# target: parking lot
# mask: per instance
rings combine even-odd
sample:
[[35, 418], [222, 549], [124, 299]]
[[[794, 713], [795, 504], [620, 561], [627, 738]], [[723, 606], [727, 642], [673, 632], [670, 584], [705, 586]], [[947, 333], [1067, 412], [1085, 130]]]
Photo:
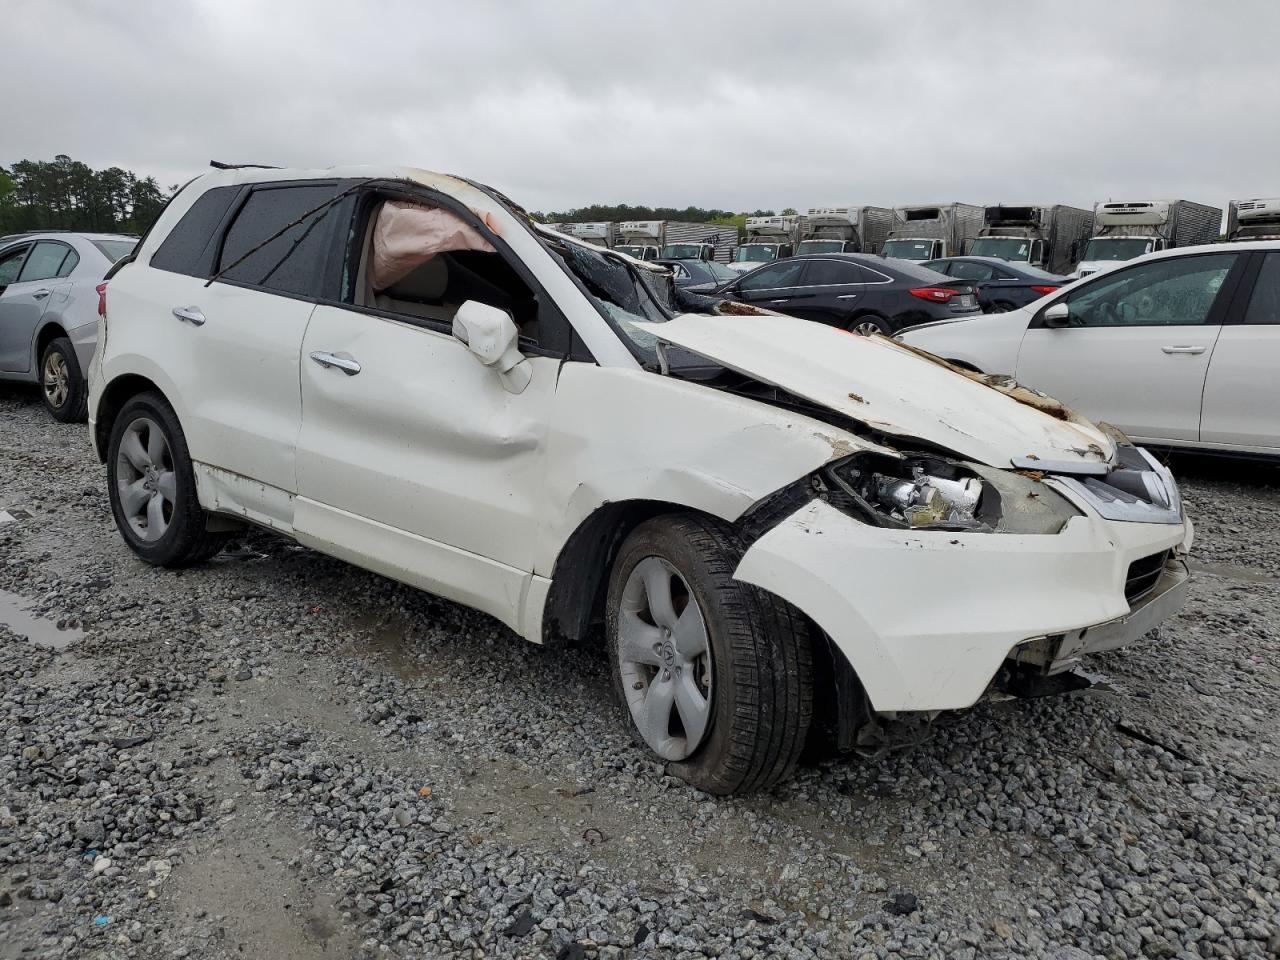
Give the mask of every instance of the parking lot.
[[907, 747], [883, 759], [812, 763], [771, 794], [716, 800], [671, 777], [628, 737], [609, 695], [607, 658], [595, 644], [549, 649], [522, 643], [493, 620], [259, 532], [206, 565], [180, 573], [144, 566], [119, 541], [84, 426], [53, 423], [29, 388], [0, 388], [0, 774], [0, 956], [345, 957], [389, 952], [394, 956], [1267, 957], [1280, 950], [1280, 753], [1280, 470], [1235, 462], [1174, 460], [1197, 532], [1195, 586], [1186, 609], [1140, 646], [1094, 659], [1097, 683], [1087, 691], [1039, 701], [992, 702], [897, 735]]

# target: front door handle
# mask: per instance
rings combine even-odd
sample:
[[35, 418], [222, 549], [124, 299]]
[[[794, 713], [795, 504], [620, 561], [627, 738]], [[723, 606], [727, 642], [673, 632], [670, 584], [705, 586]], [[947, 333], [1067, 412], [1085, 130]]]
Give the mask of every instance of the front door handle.
[[197, 327], [203, 325], [206, 321], [206, 317], [198, 307], [192, 306], [187, 307], [176, 307], [172, 309], [172, 315], [178, 319], [183, 321], [188, 322]]
[[49, 296], [53, 292], [49, 289], [45, 288], [41, 288], [33, 291], [31, 295], [33, 299], [40, 300]]
[[783, 298], [781, 299], [776, 299], [769, 301], [772, 304], [781, 304], [789, 302], [789, 298]]
[[358, 361], [346, 354], [338, 354], [321, 351], [316, 351], [309, 354], [311, 359], [326, 369], [333, 368], [340, 369], [349, 376], [353, 376], [361, 372], [362, 367]]
[[1196, 355], [1204, 353], [1207, 347], [1203, 346], [1182, 345], [1166, 345], [1161, 348], [1165, 354], [1185, 354]]
[[836, 298], [842, 300], [849, 300], [856, 299], [860, 294], [853, 294], [841, 295]]

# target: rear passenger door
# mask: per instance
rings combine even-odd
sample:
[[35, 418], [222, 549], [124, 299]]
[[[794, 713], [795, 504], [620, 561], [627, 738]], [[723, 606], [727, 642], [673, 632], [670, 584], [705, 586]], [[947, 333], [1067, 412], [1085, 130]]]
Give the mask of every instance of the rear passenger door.
[[863, 272], [856, 262], [834, 259], [808, 259], [802, 282], [808, 296], [787, 312], [844, 329], [861, 307], [865, 288]]
[[1223, 327], [1213, 350], [1204, 390], [1200, 440], [1205, 443], [1225, 444], [1280, 453], [1280, 251], [1254, 252], [1235, 306]]
[[770, 264], [752, 271], [735, 283], [733, 297], [743, 302], [784, 313], [793, 314], [794, 308], [809, 294], [800, 287], [805, 260], [789, 259]]
[[[14, 281], [8, 284], [0, 296], [0, 372], [27, 373], [33, 370], [32, 352], [36, 328], [52, 295], [67, 282], [58, 278], [65, 260], [76, 255], [69, 245], [56, 241], [40, 240], [31, 246]], [[15, 265], [13, 257], [6, 259], [7, 270], [11, 271]]]
[[[221, 506], [273, 525], [292, 527], [292, 493], [296, 490], [295, 447], [301, 420], [299, 356], [306, 328], [318, 297], [337, 297], [338, 270], [326, 269], [335, 253], [340, 261], [352, 211], [346, 200], [330, 204], [345, 188], [341, 181], [307, 181], [215, 188], [200, 197], [151, 258], [153, 284], [146, 290], [153, 305], [150, 353], [158, 359], [171, 383], [192, 457], [206, 466], [206, 487], [218, 490]], [[260, 484], [238, 484], [236, 477], [250, 478]], [[113, 283], [111, 308], [117, 306]]]

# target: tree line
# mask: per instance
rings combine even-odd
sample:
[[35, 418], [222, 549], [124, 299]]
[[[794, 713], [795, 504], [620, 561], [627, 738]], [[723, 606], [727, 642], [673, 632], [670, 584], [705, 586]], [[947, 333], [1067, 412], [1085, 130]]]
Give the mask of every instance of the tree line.
[[37, 230], [70, 230], [90, 232], [113, 232], [141, 235], [158, 216], [175, 187], [165, 192], [153, 176], [142, 177], [119, 166], [96, 170], [65, 155], [57, 155], [52, 161], [20, 160], [7, 167], [0, 166], [0, 234]]

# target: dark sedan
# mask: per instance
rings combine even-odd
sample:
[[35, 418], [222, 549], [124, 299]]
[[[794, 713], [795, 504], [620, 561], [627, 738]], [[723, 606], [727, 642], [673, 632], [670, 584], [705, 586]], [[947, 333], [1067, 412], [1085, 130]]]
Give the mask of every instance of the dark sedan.
[[711, 293], [726, 282], [739, 278], [740, 274], [717, 262], [692, 259], [657, 259], [654, 263], [672, 270], [675, 284], [679, 287], [698, 293]]
[[1007, 312], [1029, 304], [1071, 282], [1068, 278], [1048, 273], [1030, 265], [1012, 262], [993, 257], [960, 256], [927, 261], [922, 265], [953, 278], [952, 282], [968, 282], [977, 288], [979, 304], [983, 311], [991, 313]]
[[799, 317], [814, 320], [866, 335], [876, 333], [891, 334], [905, 327], [936, 320], [952, 319], [980, 313], [974, 289], [915, 263], [865, 254], [819, 254], [795, 257], [767, 264], [730, 282], [716, 291], [721, 296]]

